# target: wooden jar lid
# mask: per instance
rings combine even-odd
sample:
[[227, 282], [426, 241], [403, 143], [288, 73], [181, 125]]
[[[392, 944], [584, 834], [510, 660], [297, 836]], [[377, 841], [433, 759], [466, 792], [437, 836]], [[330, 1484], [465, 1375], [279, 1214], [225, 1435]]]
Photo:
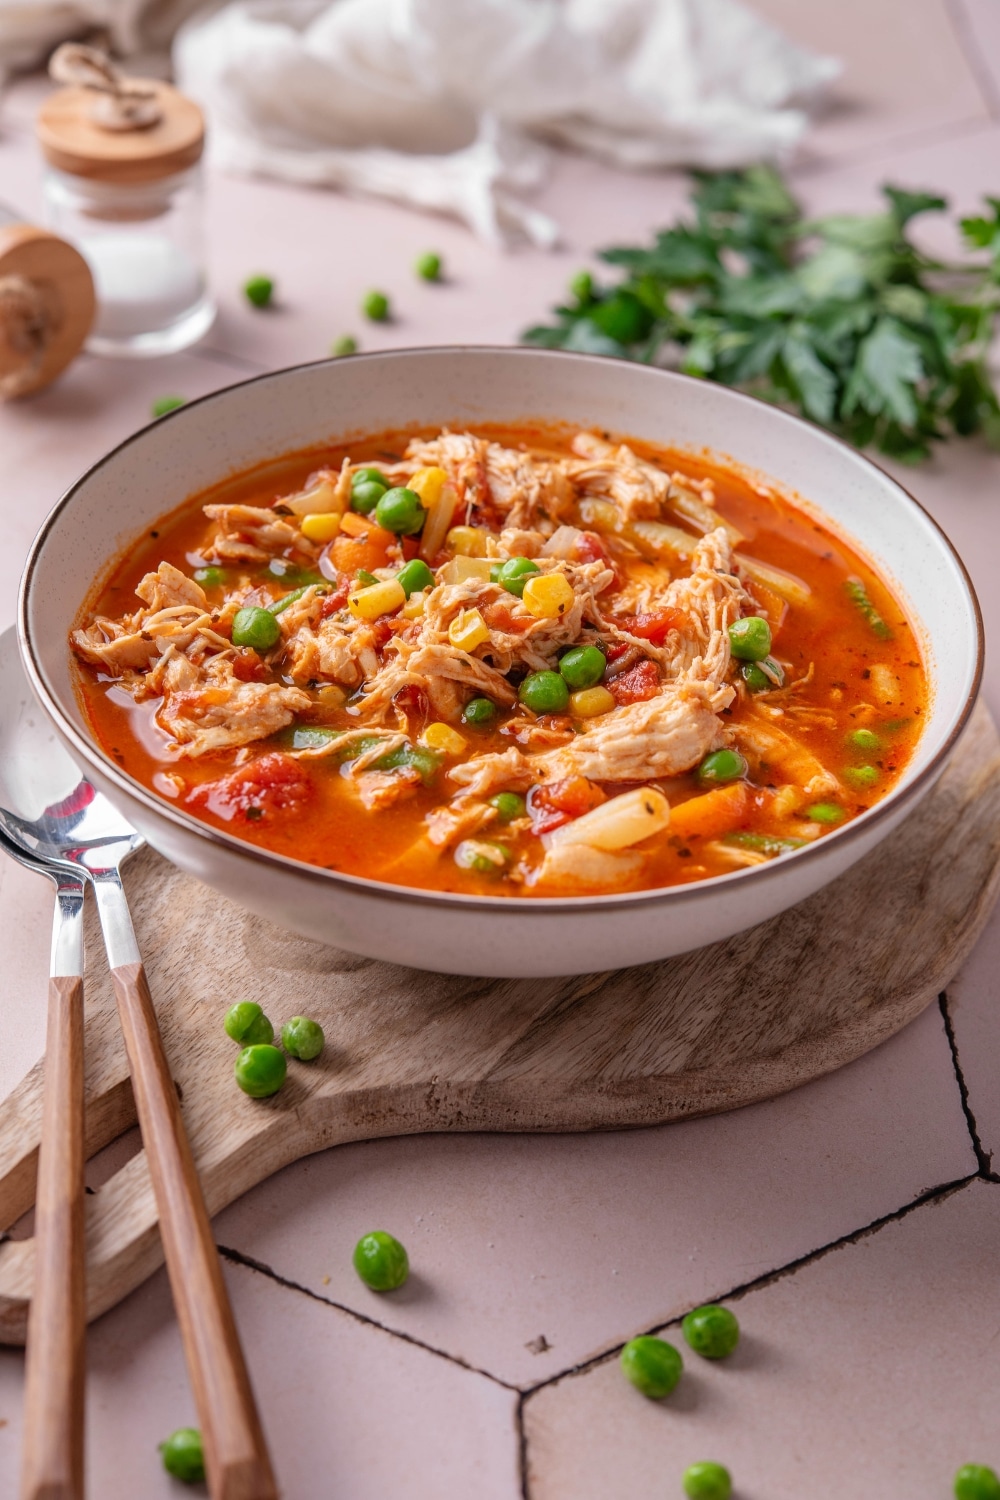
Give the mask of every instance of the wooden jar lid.
[[25, 396], [50, 384], [79, 353], [93, 323], [96, 303], [93, 279], [87, 262], [72, 245], [43, 229], [22, 223], [0, 226], [0, 396]]
[[156, 123], [142, 129], [108, 130], [93, 119], [94, 91], [81, 87], [67, 87], [52, 94], [43, 105], [37, 119], [37, 137], [47, 161], [56, 169], [80, 177], [109, 184], [143, 184], [173, 176], [196, 164], [204, 151], [205, 121], [198, 105], [170, 85], [158, 80], [136, 80], [153, 93], [162, 114]]

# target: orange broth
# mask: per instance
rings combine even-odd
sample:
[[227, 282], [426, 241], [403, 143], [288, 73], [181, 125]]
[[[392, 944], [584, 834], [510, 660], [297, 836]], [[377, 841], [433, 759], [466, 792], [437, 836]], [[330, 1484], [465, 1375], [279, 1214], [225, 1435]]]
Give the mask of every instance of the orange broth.
[[[889, 587], [848, 541], [791, 500], [716, 460], [629, 440], [635, 452], [667, 470], [713, 481], [719, 514], [736, 525], [747, 539], [737, 550], [801, 579], [812, 592], [807, 606], [790, 604], [774, 636], [774, 654], [787, 666], [789, 681], [812, 673], [796, 697], [818, 716], [795, 721], [795, 735], [842, 783], [840, 827], [891, 791], [912, 754], [926, 708], [927, 682], [914, 632]], [[457, 866], [449, 853], [430, 848], [424, 836], [424, 816], [454, 794], [442, 772], [408, 798], [378, 812], [362, 807], [332, 758], [308, 763], [315, 791], [307, 804], [254, 820], [220, 818], [204, 807], [185, 806], [186, 812], [247, 842], [314, 865], [372, 879], [447, 892], [530, 895], [531, 888]], [[321, 467], [337, 470], [347, 454], [355, 464], [398, 461], [414, 431], [384, 433], [346, 445], [292, 454], [278, 463], [237, 476], [188, 499], [118, 560], [108, 580], [80, 615], [84, 624], [97, 613], [117, 618], [135, 608], [134, 589], [142, 576], [165, 558], [190, 575], [209, 528], [201, 506], [224, 501], [267, 506], [303, 486], [306, 476]], [[78, 682], [92, 732], [106, 753], [142, 785], [183, 805], [190, 789], [223, 776], [237, 762], [234, 750], [181, 760], [168, 752], [166, 738], [153, 721], [156, 701], [136, 705], [122, 688], [93, 668], [79, 666]], [[732, 832], [775, 834], [772, 788], [787, 781], [764, 761], [751, 765], [749, 798], [734, 827], [665, 834], [651, 840], [642, 888], [679, 885], [731, 872], [736, 866], [719, 851], [718, 836]], [[508, 446], [565, 455], [569, 434], [553, 428], [480, 426], [473, 431]], [[511, 741], [500, 733], [503, 715], [491, 727], [458, 726], [468, 742], [468, 755], [509, 749]], [[703, 792], [693, 772], [659, 782], [674, 811]], [[861, 580], [872, 605], [892, 634], [883, 640], [847, 594], [848, 579]], [[616, 555], [613, 537], [608, 544], [617, 565], [626, 575], [677, 576], [681, 569]], [[846, 738], [857, 728], [871, 729], [881, 741], [877, 753], [860, 753]], [[736, 729], [749, 706], [738, 697], [722, 720]], [[830, 831], [822, 822], [809, 829], [800, 817], [795, 826], [810, 838]], [[356, 722], [328, 710], [321, 722], [358, 727]], [[249, 749], [262, 754], [288, 739], [282, 734]], [[241, 565], [244, 577], [261, 580], [265, 565]], [[166, 770], [184, 780], [179, 803], [176, 783], [163, 779]], [[209, 604], [218, 606], [225, 589], [208, 589]], [[867, 785], [858, 773], [862, 765], [876, 773]], [[891, 675], [892, 693], [885, 692], [885, 667]], [[873, 690], [872, 668], [883, 691]], [[273, 579], [275, 598], [284, 591]], [[609, 796], [623, 787], [607, 785]]]

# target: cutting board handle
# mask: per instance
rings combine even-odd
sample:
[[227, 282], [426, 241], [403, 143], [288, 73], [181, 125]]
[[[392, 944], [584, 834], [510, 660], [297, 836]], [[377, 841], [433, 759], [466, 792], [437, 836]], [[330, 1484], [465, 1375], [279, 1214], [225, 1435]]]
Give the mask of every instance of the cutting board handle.
[[277, 1500], [276, 1487], [200, 1183], [182, 1119], [176, 1089], [170, 1073], [142, 963], [130, 963], [112, 969], [112, 979], [129, 1061], [137, 1110], [158, 1209], [164, 1251], [202, 1432], [209, 1488], [214, 1500]]

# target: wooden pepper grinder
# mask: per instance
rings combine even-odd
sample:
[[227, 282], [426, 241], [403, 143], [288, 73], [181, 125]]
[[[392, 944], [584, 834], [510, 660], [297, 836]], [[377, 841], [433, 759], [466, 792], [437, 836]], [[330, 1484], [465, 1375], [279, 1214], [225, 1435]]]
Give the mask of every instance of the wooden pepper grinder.
[[95, 288], [87, 262], [74, 247], [51, 232], [25, 222], [17, 213], [0, 205], [0, 400], [28, 395], [50, 384], [81, 351], [95, 317]]

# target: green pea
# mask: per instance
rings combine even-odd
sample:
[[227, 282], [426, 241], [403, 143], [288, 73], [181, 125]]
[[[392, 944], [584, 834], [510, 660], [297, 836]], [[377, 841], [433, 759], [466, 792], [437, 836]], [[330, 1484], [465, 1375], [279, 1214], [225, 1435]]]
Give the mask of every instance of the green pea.
[[771, 632], [768, 622], [762, 617], [752, 616], [739, 619], [729, 626], [728, 632], [731, 652], [734, 657], [740, 660], [756, 662], [765, 659], [770, 653], [772, 642]]
[[422, 529], [427, 513], [418, 495], [407, 487], [396, 487], [385, 492], [375, 506], [375, 518], [379, 526], [398, 535], [414, 535]]
[[846, 741], [849, 747], [865, 754], [874, 754], [881, 750], [882, 744], [880, 736], [872, 730], [865, 728], [860, 728], [850, 732], [846, 737]]
[[270, 277], [263, 275], [256, 275], [249, 278], [244, 285], [244, 293], [250, 303], [257, 308], [261, 309], [270, 305], [274, 292], [274, 281]]
[[248, 647], [264, 652], [271, 650], [281, 638], [281, 628], [276, 618], [268, 609], [258, 607], [240, 609], [234, 617], [231, 637], [233, 645], [239, 647]]
[[688, 1500], [730, 1500], [732, 1493], [732, 1481], [728, 1470], [722, 1465], [712, 1462], [699, 1462], [687, 1468], [682, 1477], [682, 1485]]
[[434, 583], [434, 576], [427, 564], [421, 559], [415, 558], [406, 564], [395, 577], [403, 589], [407, 599], [412, 594], [432, 587]]
[[504, 844], [479, 840], [465, 840], [458, 845], [454, 854], [454, 860], [458, 867], [483, 875], [496, 877], [504, 874], [511, 859], [511, 851]]
[[569, 690], [564, 679], [559, 673], [547, 670], [530, 673], [521, 684], [518, 693], [519, 701], [537, 714], [563, 712], [567, 708], [569, 700]]
[[205, 1470], [202, 1438], [199, 1429], [181, 1428], [172, 1433], [159, 1447], [164, 1468], [171, 1476], [189, 1484], [201, 1483], [205, 1478]]
[[296, 1016], [284, 1024], [281, 1031], [281, 1040], [286, 1052], [302, 1061], [311, 1061], [319, 1056], [324, 1046], [324, 1032], [317, 1022], [302, 1016]]
[[831, 825], [840, 822], [845, 816], [844, 809], [833, 803], [815, 803], [805, 809], [805, 817], [814, 822]]
[[352, 335], [342, 335], [333, 341], [330, 348], [331, 355], [336, 358], [349, 356], [355, 354], [358, 349], [358, 342]]
[[472, 698], [466, 705], [462, 714], [463, 721], [468, 724], [475, 725], [484, 725], [490, 723], [496, 716], [497, 711], [496, 706], [490, 699], [483, 697]]
[[366, 466], [356, 469], [353, 473], [351, 479], [352, 489], [367, 483], [377, 483], [384, 490], [389, 487], [389, 482], [385, 476], [377, 467]]
[[193, 575], [194, 581], [206, 588], [223, 586], [227, 580], [227, 575], [225, 569], [215, 566], [206, 566], [196, 570]]
[[597, 685], [602, 681], [607, 664], [604, 654], [595, 646], [588, 645], [574, 648], [563, 655], [558, 664], [558, 669], [571, 691], [584, 690]]
[[241, 1001], [232, 1006], [227, 1012], [224, 1021], [225, 1032], [232, 1040], [246, 1047], [258, 1044], [270, 1044], [273, 1040], [274, 1033], [272, 1025], [259, 1004], [251, 1001]]
[[994, 1470], [986, 1465], [969, 1464], [961, 1467], [956, 1474], [954, 1482], [954, 1494], [957, 1500], [1000, 1500], [1000, 1478]]
[[360, 514], [368, 515], [375, 509], [379, 501], [386, 492], [386, 488], [383, 482], [370, 481], [352, 487], [350, 503], [351, 509]]
[[167, 396], [156, 399], [151, 405], [151, 415], [157, 419], [183, 406], [187, 402], [187, 398], [180, 396]]
[[246, 1093], [256, 1098], [263, 1098], [275, 1094], [285, 1082], [287, 1067], [285, 1056], [278, 1048], [267, 1044], [256, 1044], [245, 1047], [239, 1054], [236, 1060], [234, 1070], [237, 1084]]
[[573, 276], [568, 285], [568, 290], [579, 304], [588, 304], [593, 298], [593, 277], [589, 271], [583, 270]]
[[409, 1274], [409, 1264], [407, 1252], [402, 1244], [386, 1231], [374, 1231], [362, 1237], [358, 1242], [353, 1253], [353, 1265], [358, 1275], [367, 1286], [376, 1291], [388, 1291], [397, 1289], [405, 1283]]
[[496, 563], [491, 567], [490, 574], [491, 580], [500, 584], [507, 591], [518, 597], [522, 597], [526, 581], [530, 575], [540, 572], [538, 565], [528, 558], [521, 556]]
[[524, 798], [518, 794], [511, 792], [500, 792], [489, 799], [489, 804], [496, 809], [501, 822], [508, 823], [526, 815], [526, 803]]
[[678, 1349], [656, 1336], [642, 1336], [629, 1341], [623, 1349], [620, 1362], [624, 1373], [631, 1383], [643, 1394], [653, 1399], [662, 1399], [669, 1395], [676, 1386], [683, 1370], [683, 1361]]
[[372, 321], [379, 322], [387, 321], [390, 316], [390, 304], [387, 295], [377, 290], [373, 290], [366, 294], [361, 303], [361, 310], [366, 318]]
[[745, 662], [741, 669], [741, 675], [749, 690], [753, 693], [773, 690], [783, 685], [784, 681], [784, 673], [778, 663], [772, 657], [766, 657], [766, 665], [778, 680], [774, 681], [758, 662]]
[[845, 778], [858, 788], [865, 789], [870, 788], [877, 784], [880, 778], [880, 772], [878, 768], [872, 765], [864, 765], [857, 767], [849, 767], [844, 770]]
[[718, 1305], [711, 1304], [698, 1307], [685, 1316], [682, 1323], [682, 1333], [690, 1348], [695, 1352], [709, 1359], [720, 1359], [730, 1356], [739, 1344], [740, 1330], [738, 1320], [730, 1310]]
[[427, 252], [418, 257], [414, 267], [417, 276], [424, 280], [433, 282], [441, 279], [442, 269], [442, 258], [437, 252]]
[[700, 785], [711, 787], [724, 784], [741, 778], [746, 775], [748, 768], [747, 762], [739, 752], [729, 749], [722, 749], [706, 756], [697, 768], [696, 776]]

